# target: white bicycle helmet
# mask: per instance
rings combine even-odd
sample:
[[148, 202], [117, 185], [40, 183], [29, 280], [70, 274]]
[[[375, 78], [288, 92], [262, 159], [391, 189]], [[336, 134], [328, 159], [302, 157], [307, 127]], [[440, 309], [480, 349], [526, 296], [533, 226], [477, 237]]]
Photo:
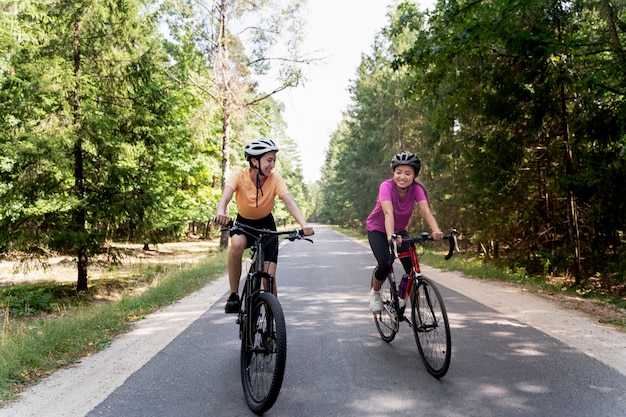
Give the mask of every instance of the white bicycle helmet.
[[268, 152], [278, 152], [279, 149], [275, 142], [271, 139], [261, 137], [250, 142], [245, 146], [244, 151], [245, 156], [248, 161], [253, 157], [259, 157], [263, 155]]
[[391, 162], [391, 169], [394, 170], [397, 166], [402, 165], [407, 165], [413, 167], [415, 174], [416, 178], [421, 168], [421, 162], [415, 154], [407, 152], [402, 152], [395, 155]]

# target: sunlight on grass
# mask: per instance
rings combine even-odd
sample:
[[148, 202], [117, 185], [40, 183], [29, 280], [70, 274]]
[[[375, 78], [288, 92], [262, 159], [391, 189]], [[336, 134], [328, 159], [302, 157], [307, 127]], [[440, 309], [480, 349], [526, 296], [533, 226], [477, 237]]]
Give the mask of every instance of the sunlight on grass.
[[[107, 347], [115, 336], [128, 331], [133, 322], [200, 289], [224, 273], [226, 267], [227, 251], [213, 252], [204, 262], [196, 264], [154, 264], [133, 271], [132, 278], [122, 273], [116, 279], [110, 276], [92, 283], [92, 294], [87, 296], [74, 294], [65, 285], [45, 283], [3, 288], [2, 309], [4, 316], [0, 345], [0, 405], [12, 398], [25, 387], [58, 368], [72, 363]], [[27, 317], [35, 305], [42, 308], [43, 313], [34, 318]]]

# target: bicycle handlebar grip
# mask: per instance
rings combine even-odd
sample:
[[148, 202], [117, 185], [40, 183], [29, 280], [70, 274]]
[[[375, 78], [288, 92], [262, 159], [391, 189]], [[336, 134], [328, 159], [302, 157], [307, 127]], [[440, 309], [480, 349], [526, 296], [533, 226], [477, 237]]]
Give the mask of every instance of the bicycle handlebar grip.
[[[232, 228], [234, 224], [234, 220], [230, 219], [227, 226], [220, 229], [221, 232], [228, 231]], [[216, 223], [217, 219], [217, 216], [213, 216], [211, 219], [211, 221], [212, 223]]]

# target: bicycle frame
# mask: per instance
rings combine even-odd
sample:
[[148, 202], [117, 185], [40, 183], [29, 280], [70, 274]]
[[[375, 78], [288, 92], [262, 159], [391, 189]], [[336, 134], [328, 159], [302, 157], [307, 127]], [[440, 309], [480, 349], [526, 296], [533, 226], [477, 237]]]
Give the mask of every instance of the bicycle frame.
[[[421, 272], [419, 262], [419, 258], [415, 247], [415, 243], [409, 243], [409, 247], [408, 251], [401, 252], [396, 254], [396, 258], [401, 259], [399, 258], [409, 257], [411, 258], [412, 266], [410, 273], [410, 279], [408, 280], [405, 292], [407, 298], [411, 297], [412, 293], [412, 289], [414, 285], [417, 285], [417, 281], [421, 275]], [[398, 312], [403, 316], [399, 319], [406, 321], [410, 327], [413, 327], [413, 324], [409, 317], [406, 316], [402, 310], [399, 304], [398, 306]], [[391, 273], [394, 273], [394, 279], [393, 281], [395, 285], [395, 275], [392, 265]], [[397, 248], [394, 243], [394, 247], [397, 251]], [[411, 302], [415, 302], [412, 299]], [[399, 296], [398, 301], [399, 303]]]
[[[263, 245], [265, 239], [271, 237], [271, 234], [265, 234], [261, 232], [255, 238], [255, 243], [251, 248], [251, 264], [247, 274], [241, 298], [243, 302], [239, 313], [238, 324], [240, 324], [240, 338], [245, 334], [249, 337], [253, 334], [253, 325], [252, 320], [245, 319], [250, 316], [254, 298], [262, 292], [268, 292], [273, 294], [274, 288], [274, 276], [265, 271], [265, 265]], [[267, 289], [264, 289], [263, 280], [267, 280]], [[247, 332], [242, 331], [247, 323]]]
[[[412, 298], [412, 290], [421, 276], [419, 260], [415, 246], [415, 243], [410, 243], [408, 251], [401, 252], [396, 254], [395, 258], [399, 259], [407, 257], [411, 257], [412, 267], [409, 276], [410, 276], [405, 290], [405, 298], [410, 299], [411, 303], [416, 302]], [[413, 328], [414, 324], [412, 321], [405, 313], [405, 306], [400, 305], [401, 300], [394, 287], [393, 295], [394, 301], [394, 306], [397, 312], [399, 321], [406, 321], [409, 326]], [[396, 286], [395, 273], [393, 266], [393, 264], [390, 273], [393, 278], [392, 283]], [[397, 248], [394, 243], [394, 249], [398, 249]]]

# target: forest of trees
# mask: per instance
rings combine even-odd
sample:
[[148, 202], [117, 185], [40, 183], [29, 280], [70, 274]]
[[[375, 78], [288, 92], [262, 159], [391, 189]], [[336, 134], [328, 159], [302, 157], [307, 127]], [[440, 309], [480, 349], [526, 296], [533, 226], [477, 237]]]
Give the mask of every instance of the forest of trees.
[[[441, 228], [459, 227], [466, 250], [530, 273], [569, 275], [580, 285], [591, 279], [624, 285], [626, 205], [626, 1], [609, 0], [439, 0], [432, 10], [422, 11], [415, 1], [397, 1], [350, 84], [352, 100], [330, 140], [321, 177], [313, 197], [301, 174], [298, 150], [286, 133], [280, 105], [273, 93], [298, 85], [303, 79], [302, 66], [308, 63], [299, 50], [302, 39], [302, 1], [272, 0], [0, 0], [0, 257], [44, 258], [51, 252], [69, 253], [77, 259], [78, 290], [87, 290], [87, 267], [99, 256], [116, 257], [109, 244], [115, 240], [149, 243], [180, 239], [191, 233], [206, 236], [227, 170], [244, 166], [242, 144], [259, 135], [275, 138], [281, 146], [277, 169], [287, 180], [292, 194], [309, 219], [363, 230], [365, 219], [374, 205], [380, 181], [390, 177], [389, 161], [401, 150], [416, 152], [424, 165], [419, 180], [426, 185]], [[276, 85], [261, 90], [259, 77], [270, 77]], [[279, 205], [275, 214], [280, 223], [289, 218], [287, 211]], [[417, 218], [410, 230], [426, 229]]]
[[[244, 167], [242, 145], [260, 135], [275, 138], [281, 147], [278, 166], [305, 215], [311, 208], [311, 196], [301, 174], [298, 153], [292, 140], [285, 136], [280, 104], [273, 99], [273, 93], [297, 84], [302, 76], [298, 66], [306, 62], [298, 57], [300, 2], [263, 1], [141, 0], [2, 0], [0, 10], [0, 257], [12, 256], [27, 263], [55, 252], [69, 254], [77, 259], [77, 290], [88, 290], [87, 267], [97, 259], [115, 259], [116, 253], [110, 244], [114, 240], [154, 243], [184, 238], [190, 231], [205, 236], [221, 192], [225, 172]], [[260, 90], [258, 77], [276, 71], [276, 86], [267, 91]], [[279, 206], [275, 213], [278, 223], [286, 220], [289, 212]], [[282, 41], [286, 56], [270, 55]]]
[[[314, 220], [334, 222], [361, 229], [375, 201], [379, 182], [391, 176], [389, 165], [392, 155], [402, 150], [414, 151], [424, 163], [420, 179], [428, 190], [441, 228], [458, 227], [463, 234], [464, 248], [513, 268], [537, 274], [560, 274], [572, 277], [577, 285], [604, 281], [624, 288], [626, 205], [626, 2], [609, 0], [441, 0], [433, 10], [422, 12], [413, 1], [400, 2], [389, 15], [389, 22], [362, 61], [351, 87], [352, 101], [331, 139], [315, 203]], [[410, 227], [416, 232], [428, 229], [417, 221]]]

